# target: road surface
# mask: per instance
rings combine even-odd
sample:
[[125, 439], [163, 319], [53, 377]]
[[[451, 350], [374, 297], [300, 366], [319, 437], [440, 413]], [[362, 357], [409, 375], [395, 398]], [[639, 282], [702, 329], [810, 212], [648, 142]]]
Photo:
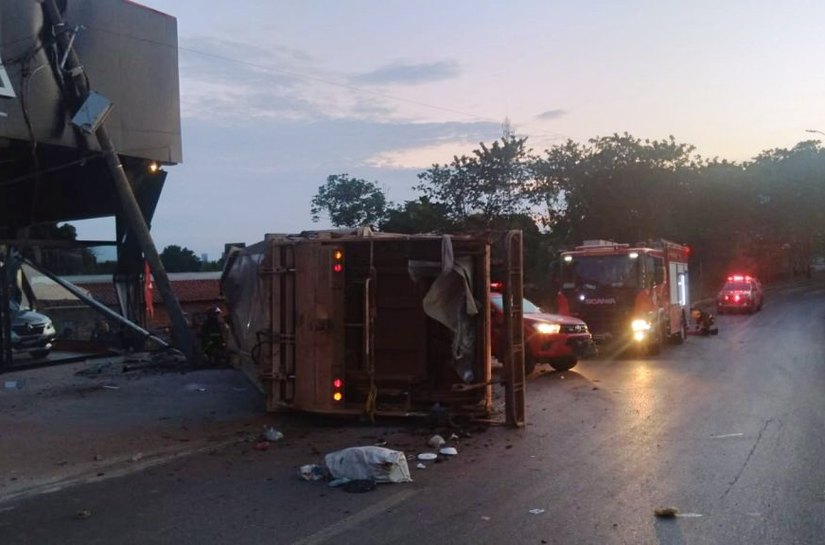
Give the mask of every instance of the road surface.
[[[328, 425], [306, 437], [290, 437], [263, 453], [243, 444], [156, 467], [142, 473], [80, 486], [0, 507], [0, 544], [128, 544], [385, 544], [812, 544], [825, 542], [825, 286], [813, 283], [769, 291], [761, 313], [718, 317], [719, 337], [693, 337], [652, 359], [599, 359], [583, 362], [572, 371], [534, 376], [528, 387], [528, 427], [520, 432], [496, 427], [455, 441], [459, 455], [421, 471], [411, 462], [414, 483], [381, 485], [370, 493], [352, 494], [296, 478], [297, 465], [316, 462], [330, 449], [380, 441], [411, 454], [422, 451], [429, 432], [394, 423], [377, 427]], [[671, 506], [680, 510], [676, 519], [655, 518], [654, 509]], [[88, 511], [89, 518], [76, 518], [80, 511]]]

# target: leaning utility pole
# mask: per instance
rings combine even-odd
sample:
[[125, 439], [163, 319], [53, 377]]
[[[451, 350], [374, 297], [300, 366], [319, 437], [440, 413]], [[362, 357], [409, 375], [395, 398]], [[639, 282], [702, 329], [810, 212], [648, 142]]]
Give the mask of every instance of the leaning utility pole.
[[[118, 196], [122, 214], [135, 237], [150, 267], [156, 285], [163, 299], [172, 322], [172, 335], [174, 344], [190, 360], [194, 359], [195, 353], [194, 341], [183, 312], [174, 293], [130, 184], [104, 123], [100, 123], [94, 132], [112, 177], [112, 181]], [[69, 97], [64, 89], [64, 97], [73, 110], [86, 100], [90, 92], [87, 76], [73, 47], [73, 39], [54, 0], [43, 0], [42, 3], [47, 22], [51, 23], [61, 57], [66, 66], [57, 66], [56, 70], [68, 73], [73, 84], [76, 97]]]

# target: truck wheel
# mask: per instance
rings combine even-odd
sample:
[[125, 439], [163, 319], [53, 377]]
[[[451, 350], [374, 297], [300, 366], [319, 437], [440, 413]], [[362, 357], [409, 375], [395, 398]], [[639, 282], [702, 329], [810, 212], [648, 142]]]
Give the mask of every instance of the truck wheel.
[[534, 358], [528, 349], [526, 350], [524, 356], [524, 364], [525, 376], [530, 375], [535, 369], [536, 363]]
[[568, 357], [564, 358], [560, 358], [555, 360], [551, 360], [550, 364], [553, 369], [557, 371], [566, 371], [574, 367], [577, 363], [578, 359], [574, 357]]
[[651, 338], [649, 338], [645, 344], [644, 354], [647, 356], [653, 356], [658, 355], [661, 351], [665, 334], [664, 332], [663, 325], [657, 325], [654, 330], [656, 334]]
[[680, 321], [680, 327], [678, 332], [670, 336], [670, 340], [672, 344], [678, 345], [682, 344], [685, 340], [687, 336], [687, 327], [686, 322], [683, 315]]

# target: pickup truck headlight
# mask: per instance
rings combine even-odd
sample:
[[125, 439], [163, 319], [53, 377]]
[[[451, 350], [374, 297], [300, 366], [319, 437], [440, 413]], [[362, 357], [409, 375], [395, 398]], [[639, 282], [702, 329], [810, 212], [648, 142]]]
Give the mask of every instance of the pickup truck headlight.
[[544, 323], [537, 323], [532, 325], [537, 333], [546, 335], [555, 334], [559, 333], [561, 328], [560, 324]]

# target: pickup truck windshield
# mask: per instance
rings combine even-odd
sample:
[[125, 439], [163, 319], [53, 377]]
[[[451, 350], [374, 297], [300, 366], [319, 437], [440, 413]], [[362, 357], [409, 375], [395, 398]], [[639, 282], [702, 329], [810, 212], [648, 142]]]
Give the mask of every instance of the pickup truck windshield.
[[[525, 314], [533, 314], [542, 312], [540, 308], [527, 299], [523, 299], [522, 304], [522, 312]], [[502, 294], [494, 292], [491, 295], [491, 302], [495, 309], [499, 311], [499, 312], [503, 312], [503, 305]]]

